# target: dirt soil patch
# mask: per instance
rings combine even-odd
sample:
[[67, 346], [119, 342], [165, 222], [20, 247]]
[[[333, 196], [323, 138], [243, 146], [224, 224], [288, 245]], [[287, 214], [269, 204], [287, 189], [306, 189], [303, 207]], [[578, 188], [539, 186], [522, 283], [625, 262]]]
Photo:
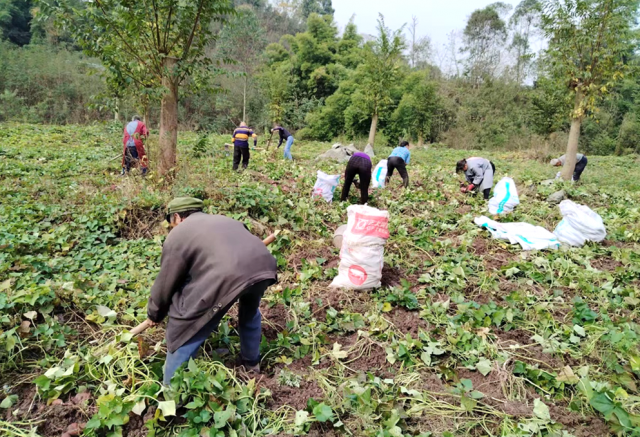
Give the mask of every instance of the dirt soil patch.
[[621, 262], [611, 258], [606, 258], [598, 258], [591, 261], [591, 266], [595, 269], [602, 271], [612, 272], [623, 266]]
[[125, 216], [118, 221], [119, 229], [118, 236], [122, 239], [133, 240], [144, 238], [153, 239], [155, 235], [162, 235], [167, 233], [166, 229], [161, 225], [165, 219], [165, 212], [161, 208], [151, 209], [147, 208], [131, 207], [123, 212]]
[[403, 308], [397, 308], [384, 316], [403, 334], [410, 333], [414, 338], [417, 337], [419, 330], [427, 330], [428, 326], [427, 322], [425, 320], [421, 319], [418, 311], [409, 311]]

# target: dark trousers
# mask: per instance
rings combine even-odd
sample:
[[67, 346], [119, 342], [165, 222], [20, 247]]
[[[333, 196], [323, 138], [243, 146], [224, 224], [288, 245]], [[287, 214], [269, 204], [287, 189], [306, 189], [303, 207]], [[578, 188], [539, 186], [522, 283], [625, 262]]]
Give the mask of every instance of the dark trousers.
[[387, 171], [386, 184], [388, 184], [391, 177], [393, 175], [394, 169], [397, 169], [399, 173], [403, 180], [404, 187], [407, 187], [409, 183], [409, 177], [406, 168], [405, 162], [402, 158], [395, 156], [388, 158]]
[[124, 159], [124, 167], [121, 174], [129, 173], [132, 167], [134, 167], [140, 164], [142, 175], [146, 175], [148, 170], [144, 158], [141, 162], [138, 152], [137, 148], [134, 146], [127, 146], [126, 149]]
[[579, 181], [581, 176], [587, 165], [588, 161], [586, 156], [584, 156], [581, 160], [577, 162], [574, 169], [573, 178], [574, 181]]
[[254, 366], [260, 362], [261, 323], [261, 314], [259, 310], [261, 298], [268, 287], [273, 284], [275, 280], [266, 280], [257, 283], [244, 290], [237, 299], [218, 312], [215, 316], [188, 341], [172, 353], [168, 351], [165, 364], [163, 381], [165, 385], [169, 385], [172, 377], [177, 369], [183, 364], [196, 357], [201, 346], [213, 332], [217, 332], [218, 326], [222, 318], [229, 310], [235, 302], [239, 300], [238, 323], [238, 329], [240, 338], [241, 356], [244, 365]]
[[248, 166], [250, 155], [249, 147], [244, 147], [234, 146], [233, 165], [233, 170], [237, 170], [239, 166], [242, 157], [242, 165], [245, 170]]
[[368, 192], [371, 179], [372, 165], [371, 160], [358, 156], [352, 156], [348, 162], [345, 172], [345, 181], [342, 192], [341, 199], [343, 201], [347, 200], [351, 185], [354, 181], [355, 176], [359, 175], [359, 186], [361, 194], [360, 200], [360, 204], [364, 204], [368, 202]]
[[127, 146], [126, 149], [124, 162], [125, 164], [125, 169], [127, 173], [130, 171], [131, 167], [136, 165], [138, 161], [139, 156], [136, 147], [131, 147]]

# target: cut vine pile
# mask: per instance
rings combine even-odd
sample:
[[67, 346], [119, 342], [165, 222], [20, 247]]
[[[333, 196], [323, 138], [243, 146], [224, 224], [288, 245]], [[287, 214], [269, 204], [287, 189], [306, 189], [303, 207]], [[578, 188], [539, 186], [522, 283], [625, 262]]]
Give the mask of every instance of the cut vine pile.
[[[398, 177], [384, 190], [375, 191], [369, 205], [389, 211], [391, 237], [386, 246], [382, 288], [368, 292], [333, 290], [328, 287], [337, 270], [339, 251], [331, 246], [333, 231], [346, 221], [346, 204], [315, 201], [310, 198], [317, 168], [331, 174], [343, 173], [343, 165], [314, 161], [330, 144], [296, 142], [293, 164], [268, 151], [253, 151], [249, 171], [234, 174], [223, 146], [228, 137], [184, 134], [180, 139], [178, 175], [170, 186], [155, 175], [119, 177], [120, 126], [62, 127], [0, 124], [0, 435], [164, 436], [337, 435], [370, 436], [571, 436], [640, 435], [640, 363], [638, 313], [640, 302], [640, 170], [633, 158], [591, 157], [581, 184], [538, 185], [556, 173], [549, 165], [514, 153], [484, 154], [495, 162], [498, 176], [511, 175], [519, 186], [521, 205], [505, 221], [525, 221], [552, 230], [561, 218], [557, 207], [544, 202], [549, 194], [563, 188], [572, 200], [589, 206], [603, 217], [609, 233], [604, 243], [569, 249], [528, 253], [493, 239], [473, 223], [473, 218], [484, 213], [485, 202], [459, 193], [454, 161], [480, 153], [431, 148], [412, 151], [409, 190], [401, 190]], [[206, 344], [203, 355], [178, 372], [171, 395], [159, 386], [165, 353], [162, 325], [132, 339], [127, 330], [145, 319], [148, 291], [158, 271], [162, 243], [167, 231], [161, 222], [165, 204], [178, 194], [204, 198], [207, 211], [242, 220], [261, 238], [277, 228], [283, 231], [270, 249], [278, 259], [279, 281], [263, 299], [262, 375], [250, 381], [233, 366], [239, 345], [233, 311]], [[216, 349], [229, 348], [231, 355], [218, 358]], [[378, 148], [375, 152], [384, 157], [391, 150]], [[149, 143], [152, 164], [156, 143]]]

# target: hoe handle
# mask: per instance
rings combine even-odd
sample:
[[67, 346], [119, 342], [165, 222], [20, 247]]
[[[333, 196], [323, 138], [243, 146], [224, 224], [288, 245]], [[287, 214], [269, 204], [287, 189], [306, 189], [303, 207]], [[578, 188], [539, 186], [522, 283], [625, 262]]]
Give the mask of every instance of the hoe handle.
[[[148, 319], [143, 322], [132, 329], [130, 333], [135, 336], [143, 332], [150, 327], [152, 322]], [[276, 232], [268, 236], [263, 242], [265, 246], [270, 244], [275, 241], [276, 237], [280, 232], [278, 229]]]

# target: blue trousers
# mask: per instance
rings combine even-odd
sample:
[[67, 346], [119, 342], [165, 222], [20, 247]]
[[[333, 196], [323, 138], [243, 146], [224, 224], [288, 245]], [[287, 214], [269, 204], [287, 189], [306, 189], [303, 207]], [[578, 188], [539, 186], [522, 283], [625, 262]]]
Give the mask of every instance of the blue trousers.
[[291, 152], [291, 148], [294, 142], [294, 137], [292, 136], [288, 136], [286, 144], [284, 150], [284, 156], [286, 159], [293, 160], [293, 158]]
[[[236, 300], [239, 300], [238, 328], [239, 332], [241, 349], [241, 356], [243, 364], [251, 366], [258, 364], [260, 360], [261, 324], [261, 314], [259, 308], [261, 299], [266, 289], [275, 281], [267, 280], [255, 284], [244, 290]], [[163, 383], [168, 386], [174, 374], [181, 365], [196, 357], [201, 346], [212, 333], [216, 331], [221, 320], [235, 302], [235, 301], [224, 308], [189, 340], [174, 352], [168, 352], [165, 363]]]

